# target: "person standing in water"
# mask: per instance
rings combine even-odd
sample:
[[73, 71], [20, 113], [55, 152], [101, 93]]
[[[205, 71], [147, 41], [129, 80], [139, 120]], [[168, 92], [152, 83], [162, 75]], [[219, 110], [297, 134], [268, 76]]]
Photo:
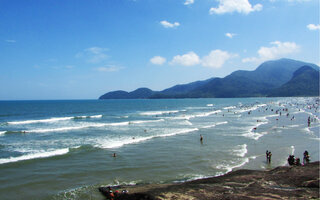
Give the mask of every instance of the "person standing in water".
[[203, 142], [203, 137], [200, 133], [200, 141], [202, 145]]
[[268, 163], [270, 164], [271, 163], [271, 159], [272, 153], [270, 151], [268, 154]]

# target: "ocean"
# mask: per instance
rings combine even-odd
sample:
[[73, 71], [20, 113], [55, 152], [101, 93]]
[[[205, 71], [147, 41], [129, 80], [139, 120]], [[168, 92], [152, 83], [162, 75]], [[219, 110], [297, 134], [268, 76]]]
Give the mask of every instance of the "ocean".
[[[236, 169], [270, 169], [274, 167], [287, 165], [287, 158], [291, 153], [303, 160], [303, 153], [306, 149], [311, 156], [311, 161], [319, 160], [319, 97], [302, 97], [300, 98], [241, 98], [219, 99], [168, 99], [136, 100], [70, 100], [48, 101], [0, 101], [0, 199], [105, 199], [98, 191], [98, 186], [173, 183], [222, 175]], [[271, 163], [266, 163], [265, 150], [272, 151]], [[310, 126], [308, 126], [308, 117], [310, 117]], [[202, 135], [203, 141], [199, 141]]]

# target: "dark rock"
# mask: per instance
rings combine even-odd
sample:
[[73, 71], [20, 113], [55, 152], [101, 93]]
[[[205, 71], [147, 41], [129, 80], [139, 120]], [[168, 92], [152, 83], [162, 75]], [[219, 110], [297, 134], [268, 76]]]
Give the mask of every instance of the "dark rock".
[[123, 187], [123, 189], [129, 190], [131, 192], [115, 199], [123, 200], [131, 199], [135, 200], [140, 199], [156, 200], [161, 199], [192, 199], [207, 200], [216, 199], [244, 200], [277, 199], [319, 199], [319, 162], [315, 162], [304, 166], [292, 166], [278, 167], [270, 171], [248, 170], [240, 170], [234, 171], [222, 176], [203, 179], [177, 184], [160, 185], [144, 185]]

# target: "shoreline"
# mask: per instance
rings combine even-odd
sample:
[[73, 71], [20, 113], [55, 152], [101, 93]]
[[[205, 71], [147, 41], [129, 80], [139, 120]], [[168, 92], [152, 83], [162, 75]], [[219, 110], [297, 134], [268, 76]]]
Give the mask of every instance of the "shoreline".
[[[303, 166], [282, 166], [276, 167], [270, 170], [257, 170], [239, 169], [220, 176], [206, 178], [179, 183], [165, 184], [152, 184], [128, 186], [120, 186], [112, 188], [115, 193], [116, 189], [120, 192], [116, 199], [123, 200], [131, 199], [129, 200], [142, 199], [148, 200], [169, 199], [197, 199], [201, 200], [208, 199], [319, 199], [319, 179], [320, 161], [316, 161]], [[100, 187], [99, 190], [107, 199], [110, 199], [108, 195], [109, 190], [105, 187]], [[121, 193], [122, 190], [129, 191], [128, 193]]]

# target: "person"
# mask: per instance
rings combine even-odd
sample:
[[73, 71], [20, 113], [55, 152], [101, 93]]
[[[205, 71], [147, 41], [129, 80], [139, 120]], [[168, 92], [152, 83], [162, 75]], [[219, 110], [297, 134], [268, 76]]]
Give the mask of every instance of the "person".
[[301, 165], [300, 160], [300, 158], [296, 158], [295, 163], [295, 165], [300, 166]]
[[116, 153], [113, 153], [113, 157], [115, 158], [116, 157]]
[[267, 149], [266, 154], [266, 162], [268, 162], [268, 158], [269, 152]]
[[304, 164], [308, 164], [310, 161], [310, 157], [308, 151], [305, 151], [303, 155], [304, 155], [303, 162]]
[[268, 163], [271, 163], [271, 159], [272, 153], [270, 151], [268, 154]]
[[310, 127], [310, 121], [311, 123], [310, 117], [309, 115], [308, 120], [308, 127]]
[[295, 160], [294, 155], [289, 155], [288, 159], [288, 163], [290, 166], [294, 165]]
[[203, 137], [200, 133], [200, 142], [203, 143]]

